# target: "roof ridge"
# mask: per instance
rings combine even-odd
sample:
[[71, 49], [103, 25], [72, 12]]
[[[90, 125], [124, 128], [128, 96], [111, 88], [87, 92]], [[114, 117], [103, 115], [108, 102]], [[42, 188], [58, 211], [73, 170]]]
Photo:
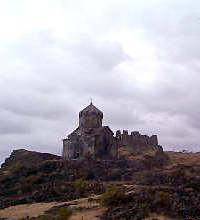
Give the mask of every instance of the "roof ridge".
[[94, 106], [92, 102], [89, 104], [89, 105], [79, 112], [79, 114], [89, 113], [93, 113], [102, 114], [103, 115], [102, 111], [101, 111], [95, 106]]

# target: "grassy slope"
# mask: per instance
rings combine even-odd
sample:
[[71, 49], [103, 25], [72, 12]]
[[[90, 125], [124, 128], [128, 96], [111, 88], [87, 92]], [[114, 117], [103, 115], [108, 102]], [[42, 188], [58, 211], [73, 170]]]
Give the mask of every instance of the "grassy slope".
[[168, 155], [169, 159], [169, 165], [173, 166], [176, 165], [180, 164], [189, 165], [200, 165], [200, 152], [196, 153], [184, 153], [180, 152], [166, 151], [165, 153]]

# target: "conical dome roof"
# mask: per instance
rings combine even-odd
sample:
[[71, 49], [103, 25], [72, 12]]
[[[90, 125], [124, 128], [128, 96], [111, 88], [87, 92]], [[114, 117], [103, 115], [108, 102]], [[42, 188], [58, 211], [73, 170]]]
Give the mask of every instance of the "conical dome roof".
[[91, 101], [90, 105], [89, 105], [85, 108], [79, 112], [79, 117], [80, 117], [84, 115], [92, 115], [93, 114], [101, 116], [103, 119], [103, 113], [96, 107], [95, 107], [92, 103]]

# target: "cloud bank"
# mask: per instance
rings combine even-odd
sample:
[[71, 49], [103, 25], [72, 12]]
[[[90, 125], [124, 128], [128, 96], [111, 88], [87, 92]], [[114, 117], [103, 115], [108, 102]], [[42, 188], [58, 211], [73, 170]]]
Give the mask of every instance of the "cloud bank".
[[137, 130], [146, 134], [157, 134], [161, 145], [167, 150], [180, 150], [199, 151], [200, 141], [200, 104], [199, 100], [200, 88], [200, 51], [200, 3], [196, 0], [175, 1], [165, 0], [138, 1], [134, 0], [116, 1], [110, 0], [98, 2], [89, 0], [69, 1], [56, 0], [16, 1], [9, 0], [0, 2], [0, 26], [1, 30], [0, 43], [0, 163], [4, 160], [13, 149], [21, 148], [61, 154], [62, 148], [62, 139], [78, 125], [78, 112], [88, 104], [91, 96], [95, 105], [104, 112], [104, 124], [109, 126], [114, 130], [120, 129]]

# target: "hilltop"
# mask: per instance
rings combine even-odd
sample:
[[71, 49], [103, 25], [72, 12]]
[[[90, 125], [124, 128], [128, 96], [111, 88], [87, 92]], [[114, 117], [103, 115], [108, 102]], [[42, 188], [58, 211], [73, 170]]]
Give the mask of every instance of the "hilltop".
[[[135, 160], [128, 160], [124, 159], [118, 160], [94, 160], [90, 159], [80, 160], [62, 160], [61, 157], [54, 155], [29, 151], [20, 149], [12, 152], [11, 156], [7, 158], [0, 171], [0, 191], [1, 201], [0, 208], [3, 208], [12, 205], [24, 203], [49, 201], [68, 199], [72, 199], [77, 197], [76, 193], [73, 188], [73, 181], [80, 178], [92, 181], [92, 186], [87, 190], [94, 193], [102, 192], [106, 189], [102, 182], [117, 181], [129, 181], [135, 179], [135, 173], [144, 170], [149, 170], [161, 167], [167, 163], [167, 157], [163, 152], [158, 152], [150, 156], [145, 155], [139, 159]], [[65, 193], [70, 191], [70, 193]]]
[[[109, 185], [112, 184], [125, 188], [128, 193], [127, 205], [121, 204], [118, 205], [118, 212], [114, 206], [103, 213], [101, 219], [118, 219], [120, 215], [122, 216], [126, 213], [132, 213], [134, 209], [138, 210], [137, 205], [146, 198], [146, 201], [153, 201], [158, 196], [158, 192], [165, 193], [162, 195], [169, 197], [174, 200], [168, 214], [182, 216], [186, 213], [192, 214], [197, 213], [197, 209], [200, 204], [200, 193], [199, 189], [200, 173], [199, 153], [194, 154], [190, 153], [164, 152], [161, 150], [147, 150], [139, 155], [135, 155], [124, 148], [120, 148], [119, 152], [121, 156], [119, 160], [94, 160], [90, 158], [81, 160], [64, 160], [60, 157], [55, 155], [29, 151], [21, 149], [13, 151], [11, 155], [5, 162], [0, 170], [0, 209], [19, 204], [41, 203], [57, 202], [59, 206], [64, 201], [70, 201], [82, 197], [89, 197], [104, 193]], [[81, 193], [76, 189], [75, 182], [80, 179], [87, 180], [87, 187], [85, 191]], [[149, 202], [154, 205], [150, 208], [159, 214], [164, 211], [162, 208], [154, 208], [155, 203]], [[134, 219], [140, 219], [139, 217]]]

